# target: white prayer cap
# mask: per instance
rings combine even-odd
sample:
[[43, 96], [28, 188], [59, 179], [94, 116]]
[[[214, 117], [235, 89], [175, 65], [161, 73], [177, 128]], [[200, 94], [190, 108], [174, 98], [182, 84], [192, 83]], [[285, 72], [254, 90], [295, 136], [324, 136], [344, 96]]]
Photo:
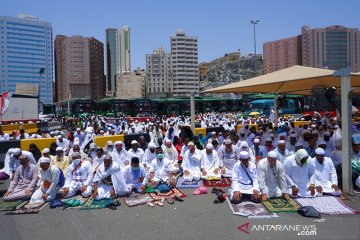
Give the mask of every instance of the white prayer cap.
[[41, 157], [39, 160], [40, 163], [50, 163], [51, 162], [50, 158], [45, 157]]
[[265, 141], [268, 142], [268, 141], [272, 141], [271, 137], [266, 137]]
[[73, 159], [76, 157], [81, 157], [81, 156], [80, 152], [73, 152], [71, 156], [72, 160]]
[[269, 152], [268, 152], [267, 156], [271, 158], [275, 158], [276, 160], [277, 156], [277, 153], [275, 151], [271, 151]]
[[113, 144], [112, 143], [111, 141], [111, 145], [119, 145], [123, 145], [124, 144], [123, 141], [115, 141], [115, 143]]
[[295, 143], [295, 147], [299, 147], [304, 145], [300, 142], [296, 142], [298, 143]]
[[111, 130], [113, 129], [110, 127], [108, 127], [109, 132]]
[[211, 132], [211, 135], [216, 135], [216, 132]]
[[240, 148], [248, 148], [249, 147], [247, 142], [246, 141], [242, 141], [240, 145]]
[[253, 142], [256, 143], [260, 143], [260, 139], [256, 138], [254, 138]]
[[316, 148], [315, 153], [317, 155], [325, 155], [325, 150], [322, 148]]
[[224, 143], [227, 144], [232, 144], [232, 143], [231, 139], [227, 138], [228, 139], [225, 139]]
[[275, 136], [272, 132], [271, 134], [270, 132], [269, 137], [274, 137]]
[[55, 132], [56, 136], [57, 135], [60, 133], [57, 129]]
[[290, 138], [297, 138], [297, 134], [293, 133], [291, 135], [290, 133]]
[[324, 134], [324, 136], [331, 136], [331, 133], [329, 131], [325, 131]]
[[139, 143], [135, 140], [132, 140], [131, 144], [137, 144]]
[[171, 143], [171, 141], [172, 140], [168, 139], [167, 138], [166, 143]]
[[13, 154], [14, 155], [16, 156], [20, 154], [21, 153], [21, 149], [19, 148], [15, 148]]
[[107, 154], [104, 156], [104, 160], [112, 160], [112, 159], [111, 155]]
[[206, 149], [212, 150], [213, 149], [213, 145], [210, 143], [209, 142], [206, 146]]
[[285, 140], [279, 140], [278, 142], [278, 146], [280, 144], [285, 144]]
[[50, 149], [48, 148], [44, 148], [42, 152], [44, 154], [50, 153]]
[[56, 148], [56, 151], [63, 151], [63, 148], [59, 146], [59, 147]]
[[96, 143], [91, 143], [90, 145], [90, 149], [96, 149], [97, 147]]
[[154, 142], [150, 142], [148, 145], [148, 148], [156, 148], [156, 146]]
[[326, 142], [323, 140], [319, 140], [318, 145], [318, 146], [322, 145], [326, 145]]
[[317, 127], [315, 126], [317, 125], [313, 124], [312, 123], [311, 128], [315, 128], [314, 129]]
[[77, 128], [76, 131], [81, 131], [81, 129], [79, 128]]
[[241, 128], [239, 132], [241, 133], [239, 134], [245, 134], [246, 132], [244, 128]]
[[243, 160], [251, 158], [250, 157], [249, 153], [246, 151], [241, 151], [240, 154], [240, 160]]
[[60, 135], [59, 135], [55, 138], [60, 139], [63, 137]]
[[191, 141], [186, 145], [191, 146], [195, 146], [194, 142]]
[[93, 137], [92, 136], [91, 133], [88, 133], [87, 136], [89, 138]]
[[[112, 141], [110, 139], [108, 142], [107, 140], [107, 145], [111, 146], [114, 145]], [[117, 142], [119, 142], [118, 140]]]

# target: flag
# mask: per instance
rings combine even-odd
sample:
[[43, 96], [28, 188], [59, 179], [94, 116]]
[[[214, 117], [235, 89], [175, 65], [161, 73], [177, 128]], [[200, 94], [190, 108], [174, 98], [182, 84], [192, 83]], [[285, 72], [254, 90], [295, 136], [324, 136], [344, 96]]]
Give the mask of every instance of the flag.
[[0, 112], [1, 116], [5, 113], [9, 106], [10, 100], [12, 95], [13, 94], [9, 92], [5, 92], [3, 93], [2, 94], [1, 99]]

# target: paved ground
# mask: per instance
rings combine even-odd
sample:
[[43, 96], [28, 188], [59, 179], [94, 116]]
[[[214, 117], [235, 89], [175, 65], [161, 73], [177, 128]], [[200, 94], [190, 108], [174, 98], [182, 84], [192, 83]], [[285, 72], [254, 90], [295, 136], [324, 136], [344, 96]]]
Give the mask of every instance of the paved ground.
[[[38, 214], [9, 216], [0, 211], [0, 238], [5, 240], [30, 239], [38, 240], [47, 239], [86, 239], [91, 240], [100, 239], [104, 240], [111, 239], [151, 240], [174, 239], [202, 239], [206, 240], [239, 239], [322, 239], [326, 240], [337, 239], [349, 239], [360, 240], [360, 215], [331, 216], [323, 215], [326, 221], [322, 223], [314, 222], [314, 219], [305, 218], [295, 213], [281, 213], [279, 218], [267, 219], [248, 219], [244, 217], [233, 215], [226, 202], [216, 205], [212, 203], [215, 197], [211, 193], [200, 196], [193, 196], [191, 188], [182, 191], [188, 195], [182, 203], [177, 202], [173, 205], [167, 204], [163, 207], [151, 208], [145, 205], [130, 208], [123, 204], [116, 210], [104, 209], [82, 211], [78, 210], [66, 210], [45, 208]], [[299, 236], [296, 231], [283, 232], [251, 231], [247, 234], [237, 229], [238, 227], [249, 222], [249, 231], [255, 225], [316, 225], [316, 236]], [[360, 200], [355, 201], [346, 201], [346, 203], [357, 210], [360, 210]], [[0, 190], [6, 189], [7, 183], [0, 185]], [[5, 192], [1, 191], [1, 196]]]

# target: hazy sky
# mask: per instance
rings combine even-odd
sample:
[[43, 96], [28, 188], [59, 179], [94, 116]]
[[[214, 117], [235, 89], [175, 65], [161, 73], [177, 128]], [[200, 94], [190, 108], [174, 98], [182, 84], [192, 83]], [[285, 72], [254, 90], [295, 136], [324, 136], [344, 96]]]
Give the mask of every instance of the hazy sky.
[[19, 13], [26, 13], [39, 17], [52, 23], [54, 40], [57, 34], [69, 35], [82, 35], [88, 37], [92, 36], [103, 42], [105, 41], [105, 29], [128, 25], [131, 29], [131, 55], [132, 69], [139, 67], [145, 68], [145, 54], [151, 53], [153, 49], [163, 46], [165, 50], [170, 51], [170, 35], [174, 34], [178, 28], [184, 29], [187, 35], [198, 36], [199, 62], [209, 61], [240, 48], [243, 55], [254, 51], [253, 30], [250, 20], [261, 20], [256, 28], [257, 42], [257, 52], [262, 53], [262, 44], [265, 42], [297, 35], [301, 33], [301, 26], [308, 25], [313, 28], [335, 25], [358, 28], [360, 27], [360, 0], [345, 0], [341, 1], [327, 0], [305, 0], [301, 1], [281, 0], [261, 0], [256, 1], [244, 0], [157, 0], [96, 0], [0, 0], [0, 15], [7, 16], [15, 16]]

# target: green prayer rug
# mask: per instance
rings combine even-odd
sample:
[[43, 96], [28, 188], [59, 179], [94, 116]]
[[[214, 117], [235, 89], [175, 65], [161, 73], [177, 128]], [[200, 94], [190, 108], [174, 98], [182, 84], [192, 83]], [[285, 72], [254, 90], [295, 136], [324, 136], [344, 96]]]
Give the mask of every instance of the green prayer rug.
[[270, 198], [266, 201], [264, 201], [262, 202], [267, 209], [272, 212], [297, 212], [297, 210], [300, 206], [293, 200], [292, 199], [288, 200], [286, 200], [282, 198]]
[[0, 211], [11, 211], [13, 210], [23, 202], [22, 200], [18, 200], [20, 201], [8, 202], [0, 202]]
[[81, 210], [99, 209], [106, 208], [111, 204], [115, 204], [115, 199], [108, 199], [94, 200], [91, 196], [87, 201], [80, 209]]

